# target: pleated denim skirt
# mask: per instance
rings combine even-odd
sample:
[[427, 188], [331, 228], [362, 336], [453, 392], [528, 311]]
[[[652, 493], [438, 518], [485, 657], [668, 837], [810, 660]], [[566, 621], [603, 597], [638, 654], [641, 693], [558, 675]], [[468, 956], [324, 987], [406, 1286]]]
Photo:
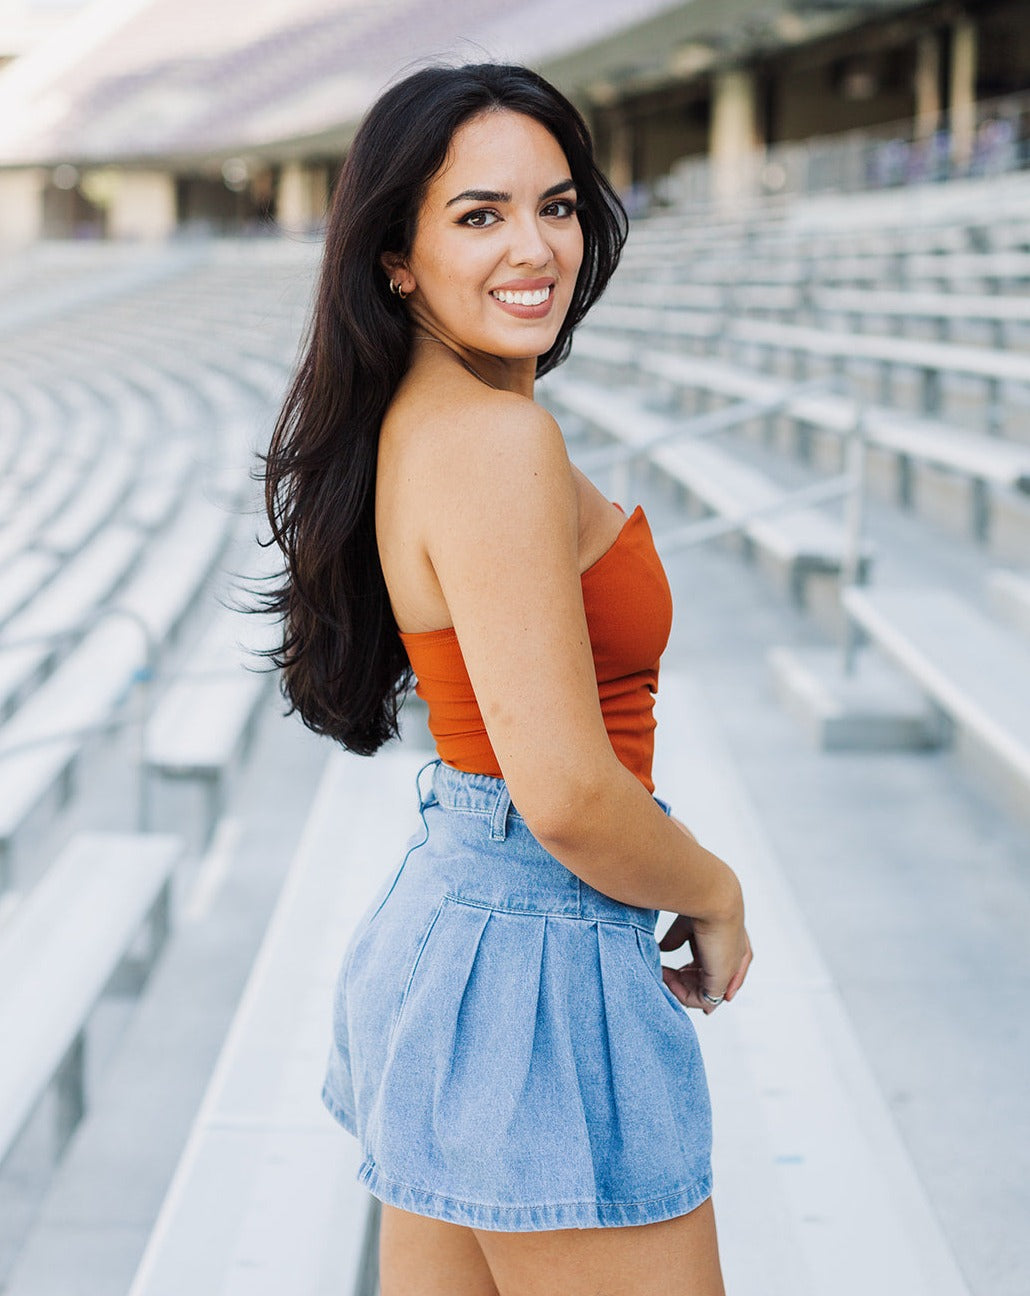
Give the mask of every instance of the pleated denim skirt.
[[363, 1157], [357, 1177], [376, 1198], [412, 1212], [487, 1230], [520, 1231], [646, 1224], [689, 1212], [711, 1193], [711, 1107], [703, 1062], [692, 1018], [663, 983], [655, 929], [659, 911], [625, 905], [588, 886], [539, 845], [512, 803], [503, 779], [462, 772], [435, 760], [419, 774], [421, 824], [399, 866], [362, 915], [344, 953], [333, 995], [332, 1040], [321, 1097], [332, 1116], [358, 1139]]

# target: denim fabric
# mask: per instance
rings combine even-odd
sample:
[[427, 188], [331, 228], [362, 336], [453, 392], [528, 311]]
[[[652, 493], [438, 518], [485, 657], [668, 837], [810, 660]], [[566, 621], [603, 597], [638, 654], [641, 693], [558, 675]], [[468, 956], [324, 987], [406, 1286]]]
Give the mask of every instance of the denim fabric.
[[693, 1021], [662, 981], [655, 929], [659, 911], [625, 905], [588, 886], [540, 846], [515, 808], [503, 780], [433, 762], [430, 791], [418, 793], [423, 829], [412, 837], [403, 860], [363, 914], [344, 953], [333, 996], [333, 1038], [321, 1097], [329, 1112], [359, 1140], [364, 1157], [357, 1176], [377, 1198], [409, 1211], [487, 1230], [520, 1231], [643, 1224], [690, 1212], [711, 1193], [711, 1110], [705, 1072]]

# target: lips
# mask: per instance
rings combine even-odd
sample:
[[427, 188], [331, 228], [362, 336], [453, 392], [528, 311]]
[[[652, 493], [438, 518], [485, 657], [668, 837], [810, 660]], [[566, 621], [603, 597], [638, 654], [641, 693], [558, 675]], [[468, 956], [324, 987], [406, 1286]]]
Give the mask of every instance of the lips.
[[503, 291], [530, 291], [554, 286], [555, 280], [550, 276], [539, 276], [531, 278], [526, 277], [509, 281], [496, 286], [492, 291], [498, 292]]

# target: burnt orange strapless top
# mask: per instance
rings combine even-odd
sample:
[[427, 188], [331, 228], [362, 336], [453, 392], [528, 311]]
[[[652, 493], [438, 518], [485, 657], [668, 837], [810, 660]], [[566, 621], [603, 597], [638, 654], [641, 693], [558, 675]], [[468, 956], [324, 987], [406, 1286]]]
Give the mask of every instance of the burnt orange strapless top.
[[[581, 577], [587, 624], [605, 725], [615, 753], [652, 794], [653, 712], [660, 658], [668, 642], [672, 616], [671, 593], [642, 508], [638, 505], [627, 519], [613, 544]], [[417, 680], [415, 693], [429, 705], [429, 728], [441, 760], [463, 771], [500, 777], [502, 773], [490, 743], [453, 627], [433, 631], [399, 634]]]

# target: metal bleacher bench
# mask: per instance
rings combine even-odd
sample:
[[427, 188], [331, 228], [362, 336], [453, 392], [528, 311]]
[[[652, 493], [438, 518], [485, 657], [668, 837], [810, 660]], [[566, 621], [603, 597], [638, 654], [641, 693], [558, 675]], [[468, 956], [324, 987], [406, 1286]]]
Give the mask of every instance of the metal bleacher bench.
[[[138, 993], [169, 931], [172, 873], [181, 848], [175, 837], [85, 831], [74, 837], [0, 926], [0, 1162], [4, 1158], [52, 1082], [56, 1087], [56, 1155], [60, 1154], [85, 1108], [84, 1066], [87, 1018], [103, 993]], [[145, 933], [146, 948], [138, 954], [133, 945]]]
[[59, 559], [54, 555], [28, 549], [13, 554], [7, 558], [0, 558], [0, 628], [16, 614], [55, 573], [59, 565]]
[[806, 357], [817, 355], [842, 363], [858, 360], [871, 360], [881, 365], [883, 394], [887, 394], [890, 372], [895, 367], [908, 368], [922, 375], [922, 412], [933, 415], [939, 411], [942, 399], [941, 382], [943, 374], [956, 374], [985, 380], [988, 399], [988, 428], [994, 435], [1000, 431], [1002, 414], [1001, 393], [1005, 383], [1030, 385], [1030, 355], [989, 348], [892, 336], [836, 331], [763, 321], [739, 319], [727, 324], [726, 336], [731, 342], [755, 345], [774, 351], [790, 351], [803, 362]]
[[[650, 460], [718, 517], [731, 519], [762, 509], [771, 515], [757, 516], [740, 525], [748, 543], [765, 553], [786, 576], [791, 595], [798, 604], [805, 603], [805, 582], [811, 573], [839, 573], [845, 558], [845, 530], [842, 524], [816, 509], [799, 504], [774, 513], [776, 504], [788, 494], [784, 489], [728, 452], [695, 437], [676, 435], [681, 419], [651, 411], [635, 396], [562, 377], [549, 379], [545, 398], [625, 445], [647, 447]], [[875, 554], [875, 546], [866, 540], [859, 555], [858, 581], [866, 580]]]
[[146, 729], [144, 757], [147, 778], [155, 776], [199, 782], [205, 789], [204, 838], [209, 839], [222, 812], [227, 781], [235, 764], [247, 753], [262, 699], [269, 689], [273, 674], [267, 661], [255, 655], [254, 649], [274, 646], [273, 626], [258, 616], [227, 612], [217, 615], [189, 656], [189, 665], [175, 677], [150, 716]]
[[276, 907], [199, 1110], [129, 1292], [129, 1296], [175, 1296], [238, 1292], [254, 1296], [373, 1295], [377, 1269], [377, 1203], [355, 1177], [362, 1157], [358, 1142], [335, 1123], [319, 1098], [330, 1042], [333, 985], [346, 944], [374, 895], [402, 857], [405, 838], [417, 825], [413, 782], [426, 753], [401, 747], [384, 750], [373, 761], [332, 750]]
[[955, 327], [973, 322], [987, 327], [995, 347], [1004, 348], [1017, 330], [1030, 328], [1030, 298], [981, 293], [865, 288], [795, 284], [765, 284], [748, 282], [710, 283], [680, 283], [642, 279], [615, 282], [603, 298], [606, 305], [746, 313], [767, 313], [785, 323], [800, 323], [803, 311], [830, 318], [845, 316], [854, 332], [862, 332], [869, 320], [891, 319], [896, 333], [907, 321], [932, 321], [939, 341], [948, 341]]
[[954, 325], [973, 321], [990, 325], [994, 347], [1004, 348], [1014, 327], [1030, 327], [1030, 298], [958, 292], [904, 291], [885, 289], [875, 290], [819, 287], [810, 290], [807, 298], [809, 306], [828, 315], [844, 315], [849, 317], [854, 328], [859, 332], [864, 321], [871, 317], [889, 317], [899, 321], [910, 319], [926, 319], [934, 322], [941, 340], [947, 340]]
[[[147, 553], [116, 597], [116, 605], [95, 610], [95, 622], [85, 621], [82, 637], [40, 683], [40, 675], [54, 656], [54, 647], [47, 639], [18, 641], [12, 619], [0, 643], [0, 893], [10, 882], [13, 845], [29, 820], [57, 794], [59, 805], [69, 798], [73, 765], [91, 736], [114, 722], [139, 672], [152, 665], [154, 657], [175, 632], [195, 602], [228, 537], [230, 516], [200, 499], [187, 507]], [[30, 625], [33, 603], [24, 610], [25, 624]]]
[[890, 403], [890, 377], [895, 368], [905, 368], [922, 376], [921, 412], [936, 416], [942, 405], [942, 375], [953, 374], [984, 380], [986, 392], [986, 428], [993, 436], [1000, 433], [1004, 410], [1002, 393], [1006, 384], [1030, 385], [1030, 355], [985, 347], [873, 334], [835, 331], [773, 321], [727, 317], [709, 312], [639, 306], [617, 306], [602, 303], [591, 316], [591, 327], [610, 330], [620, 336], [630, 334], [667, 344], [674, 340], [705, 341], [710, 349], [745, 346], [756, 347], [769, 353], [788, 352], [794, 356], [797, 377], [803, 377], [810, 359], [819, 356], [842, 368], [854, 360], [878, 363], [881, 374], [881, 401]]
[[1030, 574], [1016, 569], [1000, 568], [989, 573], [987, 584], [987, 593], [994, 610], [1030, 641]]
[[131, 685], [135, 672], [144, 664], [145, 656], [138, 629], [124, 619], [110, 619], [95, 626], [72, 653], [0, 729], [0, 893], [12, 882], [12, 854], [15, 841], [33, 815], [42, 813], [56, 793], [60, 806], [69, 798], [73, 767], [90, 734], [99, 732], [108, 723]]
[[885, 653], [903, 668], [940, 709], [971, 733], [1009, 769], [1025, 789], [1030, 789], [1030, 648], [952, 592], [942, 588], [914, 586], [874, 588], [846, 587], [841, 594], [844, 611]]
[[[970, 528], [975, 537], [985, 539], [989, 528], [989, 486], [1030, 494], [1030, 445], [961, 429], [931, 418], [875, 405], [866, 405], [862, 416], [866, 443], [897, 456], [897, 502], [908, 506], [912, 499], [912, 462], [920, 462], [967, 479], [970, 484]], [[682, 393], [745, 400], [771, 401], [788, 393], [790, 380], [752, 370], [716, 358], [679, 354], [584, 330], [577, 337], [570, 365], [588, 365], [594, 373], [617, 370], [628, 377], [644, 375]], [[854, 397], [827, 391], [788, 396], [782, 412], [804, 429], [813, 428], [840, 437], [853, 428], [857, 413]], [[807, 442], [803, 438], [798, 448], [807, 454]]]

